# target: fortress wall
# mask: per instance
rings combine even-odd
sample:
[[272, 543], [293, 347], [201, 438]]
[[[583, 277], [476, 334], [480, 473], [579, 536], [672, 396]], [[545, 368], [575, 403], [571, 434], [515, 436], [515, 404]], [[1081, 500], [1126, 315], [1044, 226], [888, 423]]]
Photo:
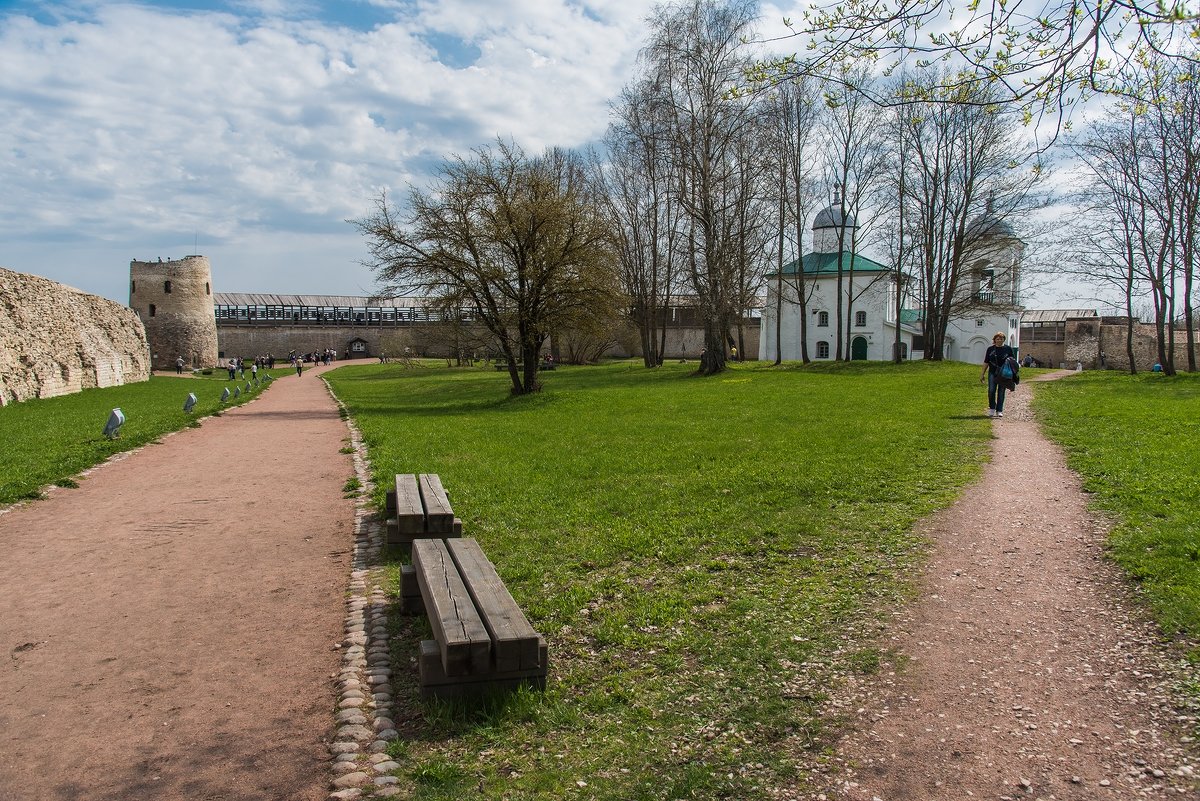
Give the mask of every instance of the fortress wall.
[[[1107, 369], [1128, 371], [1130, 367], [1127, 349], [1127, 328], [1125, 323], [1104, 321], [1094, 319], [1082, 320], [1067, 320], [1065, 342], [1061, 345], [1063, 356], [1062, 360], [1050, 362], [1052, 366], [1062, 365], [1069, 369], [1080, 363], [1084, 369]], [[1133, 351], [1137, 370], [1148, 370], [1158, 361], [1157, 334], [1154, 325], [1139, 322], [1134, 324], [1133, 337]], [[1187, 361], [1186, 332], [1179, 328], [1176, 333], [1175, 365], [1178, 370], [1186, 369]]]
[[258, 324], [252, 325], [223, 324], [217, 328], [218, 350], [224, 359], [237, 357], [250, 358], [271, 353], [277, 358], [286, 358], [289, 351], [304, 353], [332, 348], [337, 351], [339, 359], [350, 357], [349, 342], [358, 337], [368, 343], [367, 357], [377, 357], [387, 337], [394, 336], [394, 332], [401, 329], [360, 326], [303, 326]]
[[[259, 324], [245, 325], [222, 323], [217, 329], [220, 351], [224, 359], [236, 357], [251, 358], [269, 353], [285, 358], [291, 350], [302, 353], [332, 348], [337, 351], [339, 359], [364, 356], [374, 358], [384, 351], [391, 356], [398, 356], [407, 345], [419, 354], [441, 357], [446, 355], [449, 346], [439, 326], [415, 327], [339, 326], [305, 326]], [[697, 358], [704, 345], [704, 332], [702, 328], [674, 327], [668, 329], [665, 358]], [[744, 331], [746, 351], [742, 358], [756, 358], [759, 346], [760, 326], [756, 323], [746, 325]], [[635, 336], [611, 349], [605, 354], [613, 359], [640, 355], [640, 344]], [[366, 354], [351, 354], [349, 342], [357, 337], [368, 342]], [[477, 350], [468, 345], [466, 350]]]
[[149, 358], [144, 328], [134, 311], [116, 303], [37, 276], [0, 269], [0, 404], [72, 393], [86, 389], [149, 380]]

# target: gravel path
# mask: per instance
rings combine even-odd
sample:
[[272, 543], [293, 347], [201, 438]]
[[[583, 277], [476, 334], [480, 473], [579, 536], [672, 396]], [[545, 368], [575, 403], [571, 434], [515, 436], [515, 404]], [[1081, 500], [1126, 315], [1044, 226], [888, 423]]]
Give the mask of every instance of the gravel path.
[[1101, 553], [1105, 527], [1087, 512], [1087, 497], [1057, 447], [1041, 434], [1029, 411], [1030, 386], [1024, 385], [1009, 397], [1005, 418], [991, 423], [996, 437], [991, 465], [955, 505], [929, 520], [923, 530], [934, 546], [918, 601], [897, 614], [887, 646], [897, 655], [874, 680], [847, 689], [836, 705], [857, 711], [815, 798], [896, 801], [986, 799], [1083, 799], [1198, 798], [1195, 746], [1186, 744], [1168, 696], [1168, 666], [1153, 645], [1155, 631], [1130, 613], [1123, 582]]
[[8, 510], [0, 519], [0, 644], [6, 656], [0, 679], [0, 801], [216, 800], [323, 799], [328, 795], [329, 737], [334, 731], [334, 683], [343, 657], [331, 646], [342, 640], [355, 517], [354, 500], [343, 498], [343, 486], [353, 470], [350, 457], [340, 452], [348, 432], [316, 368], [279, 380], [260, 398], [103, 466], [81, 481], [79, 489], [54, 491], [48, 499]]

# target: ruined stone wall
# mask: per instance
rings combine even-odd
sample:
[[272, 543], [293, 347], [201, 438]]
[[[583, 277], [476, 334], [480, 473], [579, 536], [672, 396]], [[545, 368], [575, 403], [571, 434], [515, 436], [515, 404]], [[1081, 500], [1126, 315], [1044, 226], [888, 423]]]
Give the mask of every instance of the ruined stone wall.
[[35, 398], [44, 398], [95, 388], [148, 380], [149, 358], [144, 327], [132, 309], [41, 277], [0, 269], [0, 405]]
[[[1130, 368], [1127, 350], [1127, 325], [1121, 318], [1090, 319], [1086, 320], [1068, 320], [1063, 348], [1064, 354], [1062, 364], [1069, 369], [1081, 364], [1084, 369], [1108, 369], [1126, 371]], [[1133, 337], [1133, 348], [1135, 363], [1138, 370], [1149, 370], [1158, 359], [1156, 330], [1153, 324], [1139, 323], [1134, 324]], [[1183, 369], [1187, 363], [1186, 337], [1184, 331], [1176, 331], [1176, 350], [1175, 361], [1177, 369]]]
[[130, 307], [136, 311], [143, 321], [151, 351], [152, 367], [156, 370], [174, 370], [176, 359], [181, 357], [190, 368], [212, 367], [218, 361], [218, 346], [210, 264], [205, 256], [188, 256], [181, 259], [155, 262], [130, 261]]
[[[1105, 324], [1101, 326], [1101, 337], [1098, 348], [1104, 353], [1104, 366], [1108, 369], [1127, 371], [1130, 367], [1127, 351], [1127, 326], [1122, 323]], [[1137, 323], [1134, 327], [1133, 347], [1135, 363], [1138, 370], [1149, 370], [1158, 359], [1156, 328], [1151, 324]], [[1176, 345], [1174, 361], [1177, 369], [1182, 370], [1187, 367], [1187, 346], [1185, 330], [1176, 330]]]

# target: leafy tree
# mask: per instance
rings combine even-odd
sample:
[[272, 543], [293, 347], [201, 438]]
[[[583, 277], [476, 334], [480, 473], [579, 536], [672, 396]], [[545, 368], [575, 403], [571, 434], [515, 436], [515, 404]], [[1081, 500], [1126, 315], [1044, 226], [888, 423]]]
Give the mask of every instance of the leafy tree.
[[618, 304], [619, 294], [612, 244], [602, 201], [579, 156], [554, 148], [533, 159], [517, 146], [499, 140], [494, 147], [476, 148], [469, 157], [453, 157], [444, 162], [429, 192], [411, 188], [406, 216], [391, 206], [385, 194], [376, 199], [374, 214], [353, 222], [367, 240], [371, 266], [381, 286], [380, 294], [423, 294], [445, 307], [468, 313], [494, 336], [506, 360], [514, 395], [539, 391], [538, 371], [541, 347], [554, 329], [568, 327], [584, 311]]
[[[1200, 37], [1200, 4], [1193, 0], [1046, 0], [1033, 9], [1027, 4], [997, 0], [897, 0], [894, 4], [869, 0], [846, 0], [814, 8], [792, 29], [809, 47], [806, 52], [760, 65], [759, 80], [773, 80], [797, 74], [820, 75], [834, 81], [847, 81], [844, 65], [865, 60], [882, 63], [889, 71], [904, 62], [917, 69], [937, 63], [949, 67], [936, 87], [931, 87], [927, 99], [944, 100], [981, 79], [994, 89], [988, 101], [1019, 105], [1028, 117], [1049, 111], [1056, 113], [1092, 94], [1118, 94], [1148, 101], [1154, 88], [1131, 77], [1140, 63], [1155, 55], [1196, 64], [1196, 53], [1188, 43]], [[897, 99], [877, 94], [878, 102], [893, 102]]]

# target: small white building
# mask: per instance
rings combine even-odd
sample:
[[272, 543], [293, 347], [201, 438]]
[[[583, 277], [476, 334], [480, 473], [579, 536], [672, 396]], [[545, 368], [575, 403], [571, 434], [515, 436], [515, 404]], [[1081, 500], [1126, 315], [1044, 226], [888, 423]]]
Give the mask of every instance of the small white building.
[[[803, 328], [810, 360], [832, 360], [838, 355], [838, 275], [841, 271], [842, 333], [843, 351], [849, 330], [848, 358], [855, 360], [891, 360], [898, 326], [901, 358], [923, 358], [925, 346], [919, 310], [902, 309], [897, 321], [896, 304], [897, 270], [840, 247], [855, 240], [856, 220], [848, 214], [844, 221], [838, 202], [816, 214], [813, 225], [813, 251], [766, 278], [767, 298], [763, 310], [758, 359], [774, 361], [778, 340], [782, 360], [801, 360], [802, 309], [807, 320]], [[969, 224], [979, 255], [972, 263], [969, 278], [961, 285], [947, 329], [944, 359], [980, 363], [994, 334], [1005, 331], [1010, 345], [1018, 348], [1020, 331], [1019, 280], [1023, 246], [1010, 225], [993, 216], [989, 209]], [[916, 279], [902, 274], [901, 281], [907, 285]]]

